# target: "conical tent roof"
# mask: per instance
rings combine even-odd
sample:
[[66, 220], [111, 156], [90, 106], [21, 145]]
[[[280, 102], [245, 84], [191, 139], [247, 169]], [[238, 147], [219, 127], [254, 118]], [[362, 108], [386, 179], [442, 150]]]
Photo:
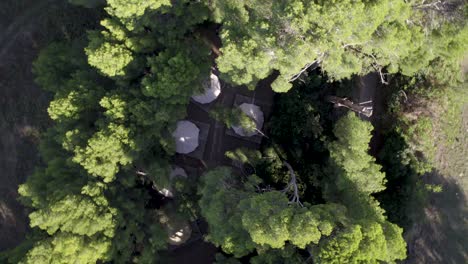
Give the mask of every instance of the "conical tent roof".
[[176, 142], [176, 152], [178, 153], [187, 154], [194, 151], [198, 147], [199, 143], [198, 144], [199, 136], [199, 129], [196, 125], [189, 121], [178, 121], [176, 130], [172, 134]]
[[210, 78], [210, 79], [203, 83], [204, 91], [202, 94], [192, 96], [193, 99], [198, 102], [202, 104], [205, 104], [210, 103], [216, 99], [219, 95], [221, 93], [221, 89], [220, 82], [218, 78], [215, 74], [211, 73]]
[[158, 191], [158, 192], [164, 196], [170, 198], [172, 198], [174, 196], [172, 191], [171, 190], [167, 188], [164, 188]]
[[171, 180], [177, 177], [180, 177], [187, 178], [188, 176], [186, 172], [183, 168], [176, 166], [174, 166], [170, 174], [170, 178]]
[[187, 221], [184, 225], [180, 224], [176, 226], [167, 226], [166, 229], [168, 233], [169, 237], [169, 244], [174, 245], [180, 245], [184, 243], [191, 237], [192, 231], [192, 230], [189, 223]]
[[180, 245], [184, 243], [191, 237], [192, 231], [191, 226], [189, 222], [185, 217], [181, 217], [179, 210], [177, 210], [177, 207], [174, 202], [169, 202], [162, 208], [155, 213], [159, 216], [160, 222], [166, 231], [168, 236], [169, 244], [174, 245]]
[[[250, 117], [255, 121], [257, 129], [259, 130], [262, 128], [264, 121], [264, 116], [259, 106], [252, 104], [246, 103], [242, 103], [239, 107], [246, 115]], [[247, 132], [240, 126], [234, 126], [233, 129], [237, 134], [242, 136], [249, 137], [258, 134], [257, 130], [252, 132]]]

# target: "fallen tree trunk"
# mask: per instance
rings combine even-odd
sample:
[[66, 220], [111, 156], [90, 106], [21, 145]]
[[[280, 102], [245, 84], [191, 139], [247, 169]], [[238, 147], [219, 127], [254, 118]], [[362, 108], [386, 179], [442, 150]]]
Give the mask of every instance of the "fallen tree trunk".
[[362, 114], [368, 117], [372, 116], [372, 107], [367, 107], [356, 104], [355, 104], [350, 100], [346, 98], [342, 98], [334, 96], [330, 96], [326, 98], [329, 102], [333, 103], [335, 107], [345, 107], [351, 110], [360, 114]]

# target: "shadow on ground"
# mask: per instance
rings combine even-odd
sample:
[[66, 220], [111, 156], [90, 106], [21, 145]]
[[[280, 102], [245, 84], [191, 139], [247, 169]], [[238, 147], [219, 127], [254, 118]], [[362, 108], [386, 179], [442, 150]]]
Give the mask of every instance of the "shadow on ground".
[[51, 124], [47, 114], [47, 107], [50, 96], [40, 89], [34, 82], [34, 76], [32, 72], [32, 63], [36, 58], [40, 49], [46, 46], [51, 41], [76, 38], [83, 35], [87, 29], [96, 27], [98, 14], [85, 9], [69, 5], [67, 1], [59, 0], [0, 0], [0, 131], [0, 251], [14, 247], [22, 241], [28, 230], [28, 222], [26, 209], [18, 202], [18, 185], [24, 182], [27, 176], [33, 172], [35, 166], [41, 163], [37, 148], [40, 134]]
[[408, 243], [408, 258], [406, 263], [430, 263], [459, 264], [468, 263], [468, 252], [467, 248], [468, 242], [467, 214], [468, 212], [464, 192], [460, 185], [453, 179], [444, 176], [437, 172], [426, 175], [424, 181], [433, 184], [439, 184], [443, 186], [443, 192], [431, 194], [428, 206], [424, 208], [421, 216], [406, 233], [406, 240]]

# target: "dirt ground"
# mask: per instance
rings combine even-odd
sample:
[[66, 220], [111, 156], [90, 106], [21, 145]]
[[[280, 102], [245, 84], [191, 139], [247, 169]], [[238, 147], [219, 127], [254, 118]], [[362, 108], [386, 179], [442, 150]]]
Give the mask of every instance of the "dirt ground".
[[[435, 142], [438, 147], [435, 164], [436, 170], [432, 173], [425, 176], [424, 180], [426, 183], [439, 184], [443, 186], [443, 192], [431, 195], [429, 204], [424, 210], [424, 214], [420, 222], [414, 225], [412, 229], [408, 230], [405, 237], [408, 243], [408, 259], [406, 262], [411, 264], [428, 263], [460, 264], [468, 263], [468, 208], [467, 204], [468, 190], [468, 102], [465, 102], [462, 110], [461, 121], [461, 129], [455, 143], [451, 146], [446, 146], [441, 142]], [[462, 65], [465, 78], [468, 72], [468, 55], [466, 55]], [[468, 89], [465, 79], [464, 89]]]
[[[0, 40], [0, 89], [1, 93], [0, 102], [0, 197], [0, 244], [0, 250], [13, 247], [23, 239], [28, 227], [26, 213], [17, 200], [18, 195], [17, 190], [19, 184], [25, 181], [27, 175], [31, 174], [35, 165], [39, 162], [36, 144], [42, 120], [46, 120], [46, 109], [47, 97], [33, 82], [33, 76], [31, 72], [31, 62], [37, 54], [38, 46], [32, 36], [34, 32], [31, 25], [15, 24], [15, 17], [23, 17], [21, 11], [17, 10], [16, 15], [11, 17], [10, 23], [3, 21]], [[29, 1], [30, 6], [34, 1]], [[21, 7], [26, 8], [27, 4]], [[20, 33], [21, 29], [25, 30]]]
[[468, 209], [467, 204], [468, 184], [468, 105], [465, 105], [462, 117], [463, 119], [463, 125], [462, 130], [456, 144], [450, 148], [439, 148], [436, 163], [436, 171], [424, 177], [425, 183], [440, 184], [443, 188], [443, 192], [431, 195], [429, 205], [424, 209], [424, 213], [422, 217], [411, 229], [407, 231], [405, 237], [408, 243], [408, 259], [406, 263], [416, 264], [423, 263], [434, 263], [461, 264], [468, 263]]
[[[406, 230], [404, 235], [408, 245], [408, 257], [403, 263], [414, 264], [436, 263], [445, 264], [461, 264], [468, 263], [468, 209], [466, 199], [468, 193], [468, 102], [466, 102], [462, 116], [462, 127], [455, 145], [447, 147], [441, 142], [435, 142], [438, 148], [434, 172], [423, 177], [423, 181], [428, 184], [437, 184], [443, 186], [443, 192], [430, 195], [428, 207], [424, 208], [422, 214], [415, 214], [415, 224]], [[376, 74], [370, 74], [355, 80], [359, 89], [355, 89], [354, 99], [359, 98], [360, 102], [373, 99], [374, 113], [371, 119], [375, 127], [371, 144], [371, 153], [375, 156], [383, 141], [383, 136], [379, 132], [382, 128], [383, 123], [380, 116], [385, 110], [385, 103], [383, 99], [388, 92], [387, 87], [381, 85]], [[465, 74], [468, 69], [468, 57], [466, 61]], [[377, 91], [371, 88], [376, 87]]]
[[0, 251], [13, 247], [22, 241], [28, 229], [27, 213], [24, 208], [17, 200], [18, 196], [17, 190], [19, 185], [33, 172], [35, 166], [40, 163], [37, 148], [40, 134], [50, 125], [46, 110], [49, 99], [49, 95], [43, 92], [34, 82], [34, 77], [31, 70], [33, 61], [37, 56], [39, 50], [53, 40], [80, 34], [80, 28], [87, 23], [87, 11], [69, 6], [66, 1], [54, 0], [1, 0], [0, 6], [0, 169]]

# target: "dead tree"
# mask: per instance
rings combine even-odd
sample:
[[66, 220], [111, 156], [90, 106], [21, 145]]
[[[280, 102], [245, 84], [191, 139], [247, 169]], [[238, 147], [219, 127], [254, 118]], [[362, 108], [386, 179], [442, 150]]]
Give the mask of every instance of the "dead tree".
[[333, 103], [335, 107], [345, 107], [357, 113], [365, 115], [367, 117], [371, 117], [373, 112], [372, 107], [368, 107], [353, 103], [352, 101], [347, 98], [342, 98], [334, 96], [330, 96], [326, 99], [330, 102]]
[[428, 10], [439, 11], [437, 12], [448, 14], [456, 12], [458, 10], [463, 8], [464, 3], [465, 2], [460, 0], [450, 1], [442, 1], [438, 0], [438, 1], [429, 2], [423, 1], [423, 3], [415, 5], [413, 5], [414, 10], [415, 9]]
[[438, 26], [441, 21], [449, 21], [452, 23], [458, 24], [462, 27], [465, 23], [465, 14], [464, 7], [467, 0], [430, 0], [428, 1], [424, 0], [419, 4], [412, 5], [413, 9], [418, 10], [424, 13], [426, 17], [422, 19], [422, 23], [426, 26]]
[[291, 196], [290, 197], [290, 203], [295, 203], [302, 207], [303, 207], [303, 205], [300, 201], [299, 193], [297, 184], [297, 180], [296, 175], [291, 165], [287, 162], [283, 160], [283, 164], [287, 167], [289, 172], [291, 176], [291, 178], [287, 186], [283, 190], [283, 192], [288, 192], [292, 190], [293, 192]]

